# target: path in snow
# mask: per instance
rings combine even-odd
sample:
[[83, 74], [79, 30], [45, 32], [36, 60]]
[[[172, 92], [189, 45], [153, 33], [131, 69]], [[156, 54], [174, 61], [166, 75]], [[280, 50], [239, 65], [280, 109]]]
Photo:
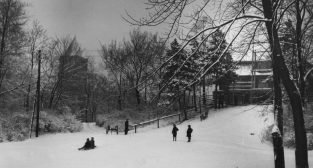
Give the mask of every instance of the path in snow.
[[[210, 112], [207, 120], [200, 122], [197, 118], [178, 125], [179, 130], [178, 135], [178, 142], [172, 142], [171, 131], [171, 126], [158, 129], [140, 131], [136, 135], [132, 132], [128, 135], [106, 135], [104, 130], [91, 125], [85, 125], [84, 132], [69, 134], [71, 133], [41, 136], [40, 138], [29, 140], [23, 142], [5, 143], [0, 144], [0, 167], [5, 168], [112, 168], [205, 168], [273, 168], [273, 152], [272, 147], [268, 144], [261, 143], [260, 136], [261, 129], [264, 125], [259, 112], [262, 107], [246, 106], [242, 107], [234, 107]], [[97, 148], [93, 150], [85, 151], [79, 151], [76, 149], [82, 146], [86, 138], [91, 136], [95, 137]], [[286, 167], [290, 168], [294, 167], [294, 151], [290, 150], [286, 150]], [[187, 143], [186, 130], [189, 123], [194, 130], [191, 144]], [[313, 165], [313, 153], [309, 152], [310, 164]]]

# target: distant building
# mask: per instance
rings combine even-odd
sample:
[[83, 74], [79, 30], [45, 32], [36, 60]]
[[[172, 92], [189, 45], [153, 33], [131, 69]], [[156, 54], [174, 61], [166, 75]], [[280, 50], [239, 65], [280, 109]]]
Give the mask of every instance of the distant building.
[[260, 61], [243, 61], [237, 64], [238, 69], [235, 72], [238, 76], [235, 82], [229, 86], [228, 92], [225, 101], [229, 104], [238, 105], [252, 103], [264, 103], [271, 98], [273, 85], [272, 78], [272, 74], [273, 76], [271, 61], [267, 60]]
[[86, 91], [87, 77], [88, 63], [88, 59], [84, 58], [80, 56], [61, 56], [60, 59], [59, 72], [58, 76], [60, 81], [59, 93], [61, 93], [60, 101], [62, 101], [58, 103], [62, 103], [67, 105], [71, 107], [82, 109], [86, 108], [86, 94], [85, 89]]

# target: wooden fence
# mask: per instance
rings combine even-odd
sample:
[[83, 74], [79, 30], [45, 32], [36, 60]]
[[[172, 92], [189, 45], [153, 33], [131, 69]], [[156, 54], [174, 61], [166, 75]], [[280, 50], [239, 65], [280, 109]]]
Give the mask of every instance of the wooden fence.
[[[160, 122], [167, 120], [171, 118], [173, 120], [168, 121], [168, 123], [165, 122], [165, 125], [167, 125], [170, 123], [177, 123], [182, 122], [182, 121], [184, 118], [184, 113], [183, 111], [181, 112], [161, 117], [147, 121], [142, 122], [137, 124], [131, 125], [130, 125], [134, 130], [135, 134], [136, 132], [137, 134], [138, 128], [142, 127], [141, 128], [145, 127], [149, 125], [153, 125], [154, 128], [160, 128]], [[200, 106], [197, 107], [197, 111], [196, 112], [193, 106], [192, 108], [192, 106], [187, 109], [185, 109], [187, 114], [187, 117], [188, 119], [193, 118], [201, 113], [204, 113], [209, 110], [209, 109], [214, 107], [214, 104], [211, 96], [208, 100], [207, 98], [207, 105], [205, 106], [201, 104], [201, 108], [199, 108]], [[177, 118], [175, 119], [172, 118]]]
[[[156, 127], [159, 128], [160, 128], [160, 121], [165, 120], [171, 118], [177, 117], [177, 121], [175, 122], [181, 122], [181, 113], [177, 113], [175, 114], [170, 115], [166, 116], [165, 116], [151, 120], [142, 122], [137, 124], [131, 125], [134, 129], [135, 133], [137, 133], [137, 129], [140, 127], [142, 127], [153, 124], [154, 123], [156, 123]], [[170, 122], [174, 122], [176, 121], [172, 121]]]

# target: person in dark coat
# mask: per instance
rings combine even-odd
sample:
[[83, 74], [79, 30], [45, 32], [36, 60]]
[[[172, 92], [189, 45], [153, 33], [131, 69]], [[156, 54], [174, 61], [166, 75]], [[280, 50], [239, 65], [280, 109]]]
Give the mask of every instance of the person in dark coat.
[[176, 141], [177, 133], [179, 130], [174, 123], [173, 126], [172, 133], [173, 137], [173, 141]]
[[90, 144], [90, 148], [93, 149], [96, 147], [95, 144], [94, 137], [91, 137]]
[[125, 130], [124, 128], [125, 134], [126, 135], [127, 135], [129, 130], [129, 122], [127, 118], [125, 122], [125, 128], [124, 126]]
[[107, 135], [111, 129], [110, 125], [107, 125], [106, 132]]
[[192, 141], [191, 140], [191, 134], [193, 131], [193, 130], [189, 124], [188, 127], [187, 132], [188, 142]]
[[88, 137], [83, 147], [82, 147], [77, 150], [86, 150], [91, 148], [91, 142]]

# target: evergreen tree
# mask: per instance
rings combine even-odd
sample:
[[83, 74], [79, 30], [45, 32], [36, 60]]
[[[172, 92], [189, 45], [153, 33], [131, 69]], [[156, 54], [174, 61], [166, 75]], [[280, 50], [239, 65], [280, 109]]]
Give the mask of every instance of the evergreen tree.
[[[216, 85], [216, 90], [218, 85], [219, 86], [221, 90], [227, 91], [228, 90], [228, 86], [234, 81], [236, 76], [233, 70], [234, 70], [233, 65], [233, 60], [230, 52], [227, 50], [224, 54], [220, 59], [212, 68], [209, 72], [214, 78], [214, 82]], [[213, 34], [211, 39], [209, 40], [208, 55], [210, 59], [210, 62], [213, 63], [219, 58], [227, 46], [228, 44], [225, 39], [224, 36], [225, 36], [223, 32], [219, 30]]]
[[[193, 80], [196, 71], [193, 68], [192, 59], [187, 60], [188, 54], [185, 50], [180, 50], [182, 51], [178, 52], [179, 51], [181, 47], [179, 43], [178, 43], [176, 39], [174, 39], [174, 40], [171, 44], [169, 49], [166, 54], [167, 57], [170, 57], [176, 54], [173, 58], [168, 64], [165, 68], [165, 72], [162, 78], [162, 86], [167, 89], [165, 89], [165, 92], [167, 96], [165, 96], [166, 102], [168, 103], [174, 99], [178, 99], [179, 106], [181, 107], [181, 98], [183, 95], [183, 101], [185, 101], [185, 91], [190, 89], [191, 88], [187, 87]], [[186, 118], [186, 112], [185, 114], [185, 120]]]

